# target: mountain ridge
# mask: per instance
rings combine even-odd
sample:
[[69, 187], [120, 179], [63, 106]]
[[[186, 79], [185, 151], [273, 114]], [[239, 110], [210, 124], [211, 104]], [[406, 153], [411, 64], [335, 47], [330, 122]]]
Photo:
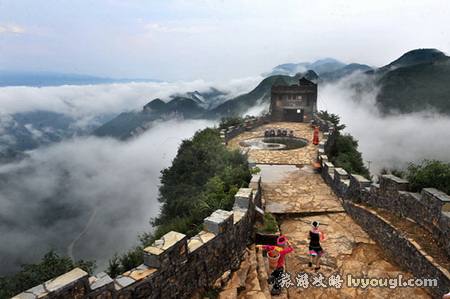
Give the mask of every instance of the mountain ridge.
[[[266, 77], [250, 91], [232, 98], [228, 98], [228, 93], [212, 87], [208, 90], [200, 92], [196, 90], [184, 93], [176, 93], [164, 100], [157, 98], [150, 101], [140, 109], [103, 118], [104, 122], [88, 133], [68, 130], [71, 122], [75, 122], [75, 119], [68, 119], [61, 115], [46, 114], [46, 111], [34, 112], [28, 115], [0, 115], [4, 134], [0, 146], [14, 150], [28, 150], [50, 142], [55, 142], [81, 134], [86, 135], [90, 133], [97, 136], [110, 136], [124, 140], [137, 135], [151, 127], [154, 121], [175, 118], [198, 119], [216, 119], [230, 115], [242, 115], [252, 108], [258, 107], [258, 111], [268, 111], [270, 99], [270, 90], [272, 85], [283, 85], [298, 84], [298, 80], [304, 76], [308, 79], [320, 84], [330, 84], [357, 72], [365, 75], [352, 78], [355, 84], [351, 84], [355, 94], [372, 92], [376, 87], [380, 90], [376, 98], [377, 107], [383, 114], [398, 113], [410, 113], [432, 108], [441, 113], [450, 114], [450, 84], [450, 58], [437, 49], [416, 49], [405, 53], [387, 65], [374, 69], [364, 64], [352, 63], [336, 69], [341, 63], [333, 59], [326, 59], [311, 63], [300, 63], [304, 66], [323, 66], [321, 76], [312, 70], [302, 72], [292, 75], [275, 75]], [[287, 63], [274, 68], [292, 70], [299, 65]]]

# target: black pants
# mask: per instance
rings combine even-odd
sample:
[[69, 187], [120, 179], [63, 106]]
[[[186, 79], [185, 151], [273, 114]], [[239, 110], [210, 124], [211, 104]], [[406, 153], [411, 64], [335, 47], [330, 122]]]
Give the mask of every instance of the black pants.
[[280, 283], [281, 281], [281, 277], [283, 272], [283, 268], [281, 267], [274, 270], [271, 275], [272, 276], [276, 279], [275, 280], [274, 284], [273, 289], [281, 289]]

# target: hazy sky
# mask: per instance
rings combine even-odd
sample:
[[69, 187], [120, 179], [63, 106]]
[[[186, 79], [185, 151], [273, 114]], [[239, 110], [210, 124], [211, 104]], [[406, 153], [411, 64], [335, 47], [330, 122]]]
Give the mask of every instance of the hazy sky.
[[446, 53], [450, 53], [450, 40], [446, 31], [450, 27], [449, 2], [445, 0], [390, 0], [368, 1], [346, 0], [337, 1], [325, 0], [308, 1], [302, 0], [267, 1], [263, 0], [99, 0], [94, 1], [78, 0], [0, 0], [0, 69], [43, 70], [62, 72], [70, 72], [113, 77], [145, 77], [166, 80], [191, 80], [198, 79], [213, 80], [239, 78], [257, 75], [281, 63], [311, 61], [331, 57], [346, 63], [357, 62], [379, 67], [387, 64], [407, 51], [418, 48], [437, 48]]

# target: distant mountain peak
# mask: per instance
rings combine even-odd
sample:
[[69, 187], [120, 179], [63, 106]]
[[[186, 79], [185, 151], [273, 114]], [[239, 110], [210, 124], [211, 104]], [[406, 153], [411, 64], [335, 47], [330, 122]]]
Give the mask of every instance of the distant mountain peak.
[[279, 65], [274, 68], [269, 72], [262, 75], [268, 77], [278, 75], [293, 76], [298, 73], [302, 73], [310, 70], [314, 71], [317, 75], [321, 76], [320, 75], [338, 70], [345, 66], [345, 64], [335, 59], [331, 58], [327, 58], [319, 60], [312, 63], [308, 62], [294, 63], [288, 63]]
[[422, 63], [433, 62], [443, 61], [449, 59], [449, 57], [445, 55], [442, 51], [436, 49], [430, 48], [426, 48], [422, 49], [417, 49], [407, 52], [397, 59], [386, 66], [389, 67], [403, 67]]

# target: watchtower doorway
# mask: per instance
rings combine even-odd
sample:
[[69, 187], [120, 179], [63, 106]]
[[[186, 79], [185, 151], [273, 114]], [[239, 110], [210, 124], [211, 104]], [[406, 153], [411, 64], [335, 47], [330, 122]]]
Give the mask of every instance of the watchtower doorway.
[[284, 121], [291, 122], [303, 122], [304, 118], [304, 113], [303, 109], [284, 109]]

